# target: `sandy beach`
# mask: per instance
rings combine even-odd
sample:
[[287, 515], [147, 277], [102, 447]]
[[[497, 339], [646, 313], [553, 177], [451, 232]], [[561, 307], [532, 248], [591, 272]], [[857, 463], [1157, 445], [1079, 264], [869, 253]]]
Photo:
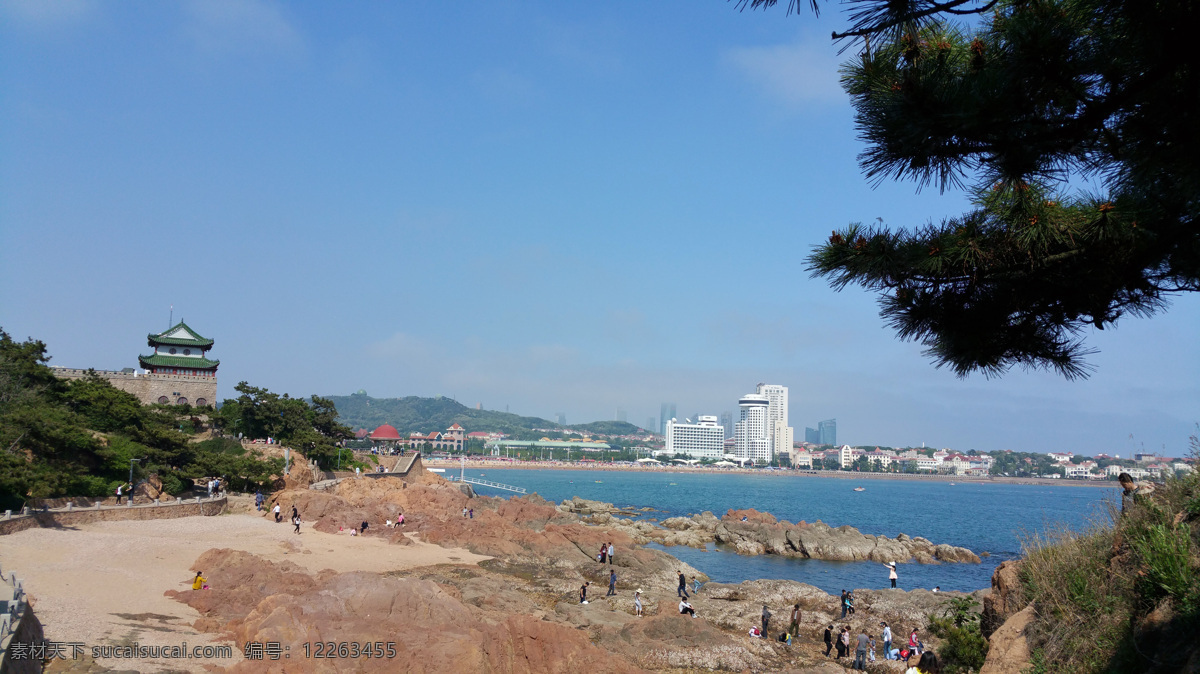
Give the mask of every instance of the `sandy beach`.
[[[6, 575], [15, 572], [29, 594], [48, 640], [96, 645], [177, 645], [186, 641], [189, 647], [219, 642], [190, 626], [200, 615], [186, 605], [164, 596], [165, 591], [188, 589], [194, 572], [189, 569], [202, 553], [215, 547], [247, 551], [274, 561], [290, 561], [314, 573], [322, 570], [388, 572], [438, 564], [473, 564], [488, 558], [467, 551], [417, 542], [409, 546], [391, 545], [378, 538], [319, 533], [304, 524], [301, 535], [295, 535], [290, 525], [252, 514], [242, 514], [157, 520], [104, 522], [60, 529], [30, 529], [0, 538], [0, 563]], [[127, 660], [97, 662], [105, 667], [143, 671], [170, 670], [203, 671], [203, 664], [229, 665], [242, 659], [236, 647], [233, 661]], [[49, 671], [65, 671], [60, 665]]]

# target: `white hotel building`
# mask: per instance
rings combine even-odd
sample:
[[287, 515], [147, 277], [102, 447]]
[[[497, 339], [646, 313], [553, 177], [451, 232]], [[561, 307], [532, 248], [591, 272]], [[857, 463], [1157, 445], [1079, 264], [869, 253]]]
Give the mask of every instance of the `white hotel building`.
[[769, 463], [772, 458], [772, 440], [770, 435], [771, 427], [768, 423], [768, 410], [770, 403], [768, 396], [756, 393], [744, 395], [739, 401], [740, 411], [740, 419], [735, 425], [736, 448], [735, 453], [741, 460], [751, 460], [757, 463]]
[[718, 424], [717, 416], [699, 416], [696, 423], [681, 423], [671, 418], [666, 425], [666, 438], [665, 451], [667, 455], [684, 454], [698, 459], [707, 458], [720, 460], [724, 454], [724, 444], [725, 434], [724, 427]]

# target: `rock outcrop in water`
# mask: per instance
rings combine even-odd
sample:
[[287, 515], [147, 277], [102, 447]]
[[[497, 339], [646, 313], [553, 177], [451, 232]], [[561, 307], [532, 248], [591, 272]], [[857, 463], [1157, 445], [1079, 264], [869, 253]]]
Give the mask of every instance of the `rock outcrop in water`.
[[852, 526], [831, 527], [819, 521], [813, 523], [778, 521], [773, 515], [752, 510], [731, 510], [719, 519], [710, 512], [663, 520], [660, 527], [643, 520], [624, 519], [613, 514], [622, 512], [611, 504], [576, 498], [559, 505], [560, 511], [584, 514], [587, 522], [614, 527], [624, 532], [636, 543], [656, 542], [668, 546], [680, 545], [701, 548], [713, 542], [731, 546], [740, 554], [752, 555], [771, 554], [799, 558], [837, 561], [914, 562], [929, 564], [942, 562], [981, 563], [980, 557], [969, 549], [945, 544], [936, 544], [924, 538], [900, 534], [895, 538], [864, 534]]

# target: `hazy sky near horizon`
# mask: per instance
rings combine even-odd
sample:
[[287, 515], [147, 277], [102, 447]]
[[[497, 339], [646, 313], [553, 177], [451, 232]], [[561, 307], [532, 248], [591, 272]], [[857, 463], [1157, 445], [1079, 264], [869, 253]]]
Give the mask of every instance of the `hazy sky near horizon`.
[[821, 15], [739, 11], [729, 2], [288, 3], [257, 0], [154, 2], [0, 0], [0, 326], [15, 337], [43, 339], [56, 365], [118, 369], [135, 366], [148, 334], [168, 327], [168, 309], [215, 342], [222, 399], [239, 380], [293, 394], [447, 395], [471, 405], [576, 422], [613, 418], [618, 407], [638, 426], [673, 401], [680, 417], [736, 410], [736, 399], [762, 381], [789, 385], [796, 438], [821, 419], [837, 418], [842, 443], [1122, 454], [1141, 448], [1181, 455], [1200, 415], [1200, 297], [1182, 297], [1165, 314], [1089, 335], [1096, 375], [1069, 383], [1049, 373], [1014, 371], [995, 381], [941, 371], [881, 323], [874, 297], [854, 287], [837, 294], [804, 272], [804, 258], [833, 228], [857, 221], [913, 226], [962, 212], [963, 193], [917, 192], [913, 183], [867, 184], [854, 159], [860, 150], [829, 33], [845, 23], [833, 4]]

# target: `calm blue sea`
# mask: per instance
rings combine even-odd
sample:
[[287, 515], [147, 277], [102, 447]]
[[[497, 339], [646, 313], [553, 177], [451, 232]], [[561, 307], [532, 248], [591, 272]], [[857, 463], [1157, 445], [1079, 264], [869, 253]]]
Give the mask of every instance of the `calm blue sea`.
[[[770, 474], [657, 473], [645, 472], [496, 469], [472, 469], [466, 475], [519, 486], [557, 503], [576, 496], [637, 508], [650, 507], [657, 510], [642, 516], [662, 519], [710, 510], [719, 517], [730, 509], [753, 508], [792, 522], [821, 520], [832, 526], [851, 525], [866, 533], [893, 537], [901, 533], [990, 553], [980, 564], [899, 565], [900, 587], [970, 591], [989, 587], [992, 571], [1001, 561], [1019, 556], [1023, 538], [1061, 524], [1080, 531], [1093, 521], [1108, 521], [1106, 502], [1116, 499], [1116, 488], [1069, 487], [908, 481], [879, 479], [845, 480]], [[844, 588], [879, 588], [887, 586], [887, 571], [881, 564], [787, 559], [772, 555], [743, 556], [715, 547], [705, 551], [680, 546], [663, 549], [723, 583], [762, 578], [793, 579], [836, 593]], [[510, 493], [479, 487], [480, 494], [506, 496]], [[865, 487], [865, 492], [853, 492], [855, 486]]]

